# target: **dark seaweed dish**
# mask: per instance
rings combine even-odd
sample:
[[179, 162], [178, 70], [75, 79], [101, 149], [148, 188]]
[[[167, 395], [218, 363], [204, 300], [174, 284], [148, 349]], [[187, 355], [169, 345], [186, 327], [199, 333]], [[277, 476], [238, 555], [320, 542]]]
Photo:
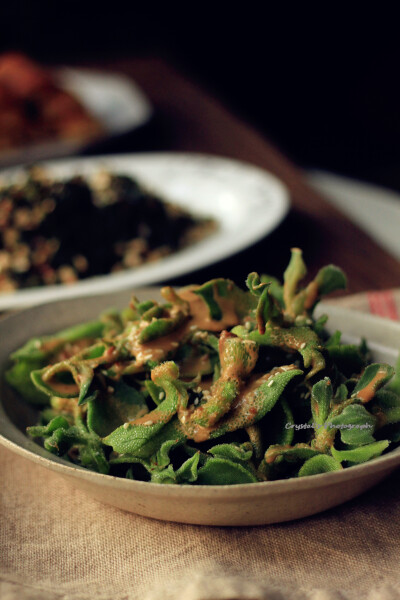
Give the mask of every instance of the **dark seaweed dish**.
[[333, 264], [321, 269], [313, 280], [301, 287], [306, 270], [301, 251], [294, 248], [282, 282], [252, 272], [247, 279], [247, 292], [228, 279], [218, 279], [177, 290], [165, 286], [161, 291], [163, 302], [133, 300], [124, 311], [109, 310], [96, 320], [48, 336], [31, 340], [11, 355], [12, 365], [5, 378], [28, 402], [41, 406], [40, 423], [27, 429], [28, 435], [40, 441], [49, 452], [101, 473], [165, 484], [241, 484], [305, 476], [339, 470], [370, 460], [393, 448], [400, 442], [400, 377], [389, 364], [371, 363], [366, 342], [355, 345], [343, 342], [339, 330], [329, 336], [324, 329], [327, 317], [313, 318], [314, 307], [322, 296], [347, 285], [343, 272]]
[[31, 169], [21, 181], [0, 187], [0, 293], [12, 292], [18, 289], [59, 283], [70, 284], [85, 278], [137, 267], [147, 262], [157, 260], [205, 237], [215, 230], [216, 224], [210, 219], [199, 218], [174, 205], [168, 203], [145, 189], [132, 177], [101, 172], [90, 178], [81, 176], [63, 180], [53, 179], [40, 168], [36, 167]]

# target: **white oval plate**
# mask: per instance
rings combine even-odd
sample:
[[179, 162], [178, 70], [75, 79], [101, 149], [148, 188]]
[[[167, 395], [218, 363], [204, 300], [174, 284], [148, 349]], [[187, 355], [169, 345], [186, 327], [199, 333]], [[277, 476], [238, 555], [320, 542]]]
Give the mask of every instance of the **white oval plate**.
[[94, 144], [101, 142], [113, 137], [126, 133], [146, 124], [152, 115], [153, 110], [148, 100], [139, 87], [129, 78], [119, 74], [83, 69], [58, 68], [53, 73], [60, 87], [73, 94], [83, 105], [101, 124], [103, 131], [98, 137], [88, 140], [52, 140], [35, 143], [12, 149], [0, 151], [0, 167], [53, 158], [74, 154], [89, 148]]
[[[177, 522], [208, 525], [244, 526], [273, 523], [296, 519], [315, 514], [351, 499], [378, 483], [400, 465], [400, 448], [369, 462], [339, 471], [300, 478], [250, 484], [214, 486], [169, 485], [134, 481], [96, 473], [69, 463], [49, 453], [23, 433], [26, 426], [36, 422], [33, 410], [9, 391], [4, 383], [3, 373], [7, 366], [9, 354], [31, 337], [51, 333], [68, 326], [94, 318], [100, 311], [111, 306], [122, 309], [129, 302], [130, 293], [122, 292], [100, 297], [69, 300], [32, 308], [8, 317], [0, 322], [0, 443], [22, 456], [67, 478], [72, 486], [85, 491], [101, 502], [148, 517]], [[329, 314], [328, 329], [347, 332], [346, 340], [354, 342], [362, 337], [367, 339], [375, 360], [394, 364], [400, 344], [400, 323], [328, 305], [321, 305], [318, 311]], [[136, 292], [140, 299], [158, 298], [158, 290], [151, 289]]]
[[[274, 176], [256, 167], [229, 159], [197, 154], [155, 153], [84, 158], [54, 161], [43, 164], [50, 174], [57, 178], [65, 178], [77, 174], [90, 175], [104, 168], [116, 173], [131, 175], [163, 198], [180, 206], [197, 215], [214, 217], [218, 224], [218, 230], [203, 240], [153, 263], [148, 263], [140, 267], [118, 273], [83, 280], [72, 286], [59, 285], [28, 289], [5, 295], [0, 295], [0, 310], [28, 306], [45, 302], [85, 295], [91, 295], [146, 285], [188, 273], [223, 259], [253, 244], [269, 233], [281, 222], [288, 210], [289, 202], [287, 188]], [[22, 170], [14, 168], [1, 173], [1, 183], [12, 181]]]

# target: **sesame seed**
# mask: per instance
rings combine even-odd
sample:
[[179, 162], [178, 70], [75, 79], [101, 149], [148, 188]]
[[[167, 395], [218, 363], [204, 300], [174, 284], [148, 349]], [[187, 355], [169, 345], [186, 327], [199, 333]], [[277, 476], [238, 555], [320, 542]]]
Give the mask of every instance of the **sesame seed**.
[[196, 398], [193, 403], [196, 407], [198, 405], [200, 401], [199, 398]]
[[160, 399], [158, 400], [163, 400], [165, 396], [164, 392], [160, 392], [158, 398]]
[[200, 393], [202, 392], [202, 389], [199, 385], [195, 390], [195, 392]]
[[131, 423], [128, 422], [124, 423], [123, 427], [124, 429], [128, 429], [130, 425], [130, 424]]
[[268, 382], [268, 387], [270, 387], [274, 384], [274, 380], [272, 380]]
[[250, 321], [248, 321], [245, 323], [245, 327], [247, 330], [251, 329], [251, 325]]
[[304, 342], [300, 345], [300, 349], [304, 349], [306, 347], [306, 343]]
[[144, 421], [143, 425], [148, 426], [153, 425], [153, 422], [150, 420], [149, 420], [145, 422]]

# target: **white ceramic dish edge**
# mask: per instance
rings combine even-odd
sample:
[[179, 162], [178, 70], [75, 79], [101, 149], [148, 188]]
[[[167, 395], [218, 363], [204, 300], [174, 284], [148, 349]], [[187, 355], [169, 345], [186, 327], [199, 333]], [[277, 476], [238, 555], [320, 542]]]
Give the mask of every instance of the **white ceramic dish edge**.
[[[126, 480], [96, 473], [71, 465], [52, 455], [30, 440], [11, 422], [1, 402], [0, 409], [0, 442], [9, 449], [69, 479], [72, 485], [85, 491], [100, 501], [148, 517], [186, 523], [210, 525], [257, 525], [285, 521], [300, 518], [320, 512], [349, 500], [376, 484], [400, 465], [400, 448], [372, 461], [342, 471], [302, 478], [236, 486], [171, 486]], [[3, 371], [8, 354], [28, 337], [56, 330], [55, 325], [59, 328], [87, 319], [98, 311], [110, 305], [124, 306], [129, 298], [129, 293], [119, 293], [96, 298], [85, 299], [84, 309], [80, 306], [79, 317], [72, 308], [79, 308], [80, 299], [76, 299], [33, 308], [11, 316], [0, 323], [0, 335], [8, 333], [0, 350], [0, 364]], [[321, 305], [318, 310], [329, 313], [331, 329], [347, 329], [350, 339], [360, 338], [360, 327], [377, 359], [394, 363], [400, 343], [400, 324], [333, 306]], [[146, 290], [139, 294], [142, 299], [156, 296], [154, 290]]]
[[153, 108], [140, 88], [131, 80], [123, 75], [87, 69], [76, 69], [64, 67], [54, 70], [54, 75], [61, 87], [73, 94], [100, 123], [105, 131], [97, 137], [89, 140], [50, 140], [0, 152], [0, 167], [5, 167], [26, 162], [31, 162], [75, 154], [101, 142], [143, 126], [151, 119]]
[[[273, 175], [254, 166], [227, 158], [192, 153], [146, 153], [55, 160], [42, 164], [56, 177], [66, 177], [78, 173], [90, 175], [104, 168], [117, 172], [135, 176], [148, 187], [168, 200], [180, 205], [196, 214], [214, 217], [219, 225], [219, 230], [197, 243], [170, 255], [157, 262], [149, 263], [135, 269], [83, 280], [71, 286], [59, 285], [21, 290], [11, 294], [0, 295], [0, 310], [25, 307], [50, 301], [104, 293], [110, 290], [120, 290], [147, 285], [192, 272], [238, 252], [253, 244], [272, 231], [284, 218], [289, 208], [289, 194], [284, 184]], [[22, 167], [1, 172], [2, 184], [11, 181], [22, 172]]]

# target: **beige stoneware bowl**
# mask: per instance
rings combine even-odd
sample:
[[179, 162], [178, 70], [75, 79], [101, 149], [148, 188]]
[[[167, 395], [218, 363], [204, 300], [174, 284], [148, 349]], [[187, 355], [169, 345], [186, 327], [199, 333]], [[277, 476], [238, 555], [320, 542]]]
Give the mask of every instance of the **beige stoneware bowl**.
[[[101, 502], [148, 517], [184, 523], [226, 526], [243, 526], [267, 524], [297, 519], [323, 511], [353, 498], [380, 482], [400, 465], [400, 448], [369, 462], [340, 471], [295, 479], [229, 486], [201, 486], [167, 485], [128, 480], [100, 474], [75, 466], [49, 453], [24, 435], [25, 427], [35, 423], [36, 413], [8, 389], [4, 381], [4, 371], [7, 367], [9, 354], [31, 337], [55, 332], [68, 326], [95, 318], [100, 311], [112, 306], [118, 308], [126, 306], [130, 298], [130, 292], [120, 292], [102, 296], [72, 299], [27, 309], [0, 321], [0, 443], [22, 456], [68, 479], [71, 485], [84, 491]], [[329, 330], [342, 330], [348, 341], [355, 341], [363, 337], [367, 339], [375, 360], [395, 363], [400, 345], [400, 324], [390, 321], [329, 305], [321, 305], [317, 311], [329, 313]], [[144, 289], [136, 294], [143, 299], [159, 299], [158, 290]]]

